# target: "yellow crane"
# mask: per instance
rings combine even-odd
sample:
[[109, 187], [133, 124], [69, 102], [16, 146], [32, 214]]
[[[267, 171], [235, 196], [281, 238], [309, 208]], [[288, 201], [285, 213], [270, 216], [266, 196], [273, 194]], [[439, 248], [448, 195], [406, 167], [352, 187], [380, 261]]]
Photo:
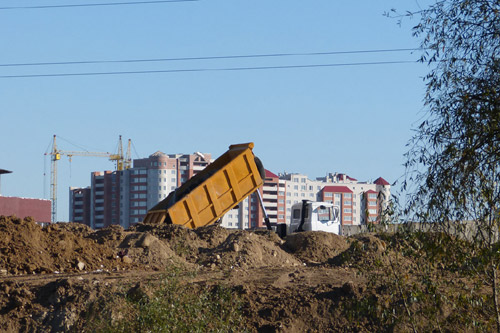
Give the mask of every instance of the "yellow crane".
[[119, 171], [131, 168], [132, 163], [131, 158], [131, 139], [128, 140], [128, 147], [126, 156], [123, 154], [122, 135], [119, 136], [118, 151], [117, 153], [100, 152], [78, 151], [71, 151], [61, 150], [57, 148], [56, 135], [54, 135], [52, 149], [50, 153], [44, 153], [51, 156], [51, 175], [50, 194], [52, 203], [51, 208], [51, 218], [52, 222], [57, 222], [57, 161], [59, 161], [63, 155], [68, 157], [71, 162], [73, 156], [100, 157], [105, 157], [116, 163], [116, 170]]

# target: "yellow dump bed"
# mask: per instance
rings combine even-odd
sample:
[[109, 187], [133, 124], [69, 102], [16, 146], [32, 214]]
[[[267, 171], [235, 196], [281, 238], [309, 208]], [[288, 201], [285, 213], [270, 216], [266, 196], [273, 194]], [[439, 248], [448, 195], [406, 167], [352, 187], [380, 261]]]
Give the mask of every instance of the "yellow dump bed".
[[229, 150], [208, 166], [177, 189], [169, 194], [165, 199], [149, 210], [143, 222], [151, 224], [169, 223], [181, 225], [191, 228], [196, 228], [214, 223], [228, 211], [233, 208], [262, 185], [265, 174], [262, 164], [254, 155], [252, 151], [254, 143], [231, 145]]

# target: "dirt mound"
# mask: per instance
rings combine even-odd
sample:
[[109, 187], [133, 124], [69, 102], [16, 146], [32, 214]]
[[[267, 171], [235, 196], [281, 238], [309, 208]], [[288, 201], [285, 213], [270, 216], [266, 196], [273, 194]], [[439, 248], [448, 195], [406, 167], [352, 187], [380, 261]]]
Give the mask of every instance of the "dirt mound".
[[381, 262], [385, 260], [384, 255], [387, 249], [387, 244], [383, 240], [372, 234], [364, 234], [360, 235], [357, 235], [351, 238], [349, 248], [334, 258], [329, 261], [336, 265], [342, 265], [358, 267], [369, 266], [376, 262]]
[[118, 252], [123, 258], [124, 261], [139, 263], [147, 269], [159, 270], [173, 264], [186, 264], [186, 261], [179, 257], [170, 247], [168, 243], [160, 241], [158, 238], [149, 233], [132, 232], [127, 234], [123, 240], [117, 247], [122, 250]]
[[85, 271], [92, 271], [100, 269], [114, 270], [124, 266], [130, 268], [130, 264], [124, 263], [116, 257], [115, 249], [105, 244], [100, 244], [97, 240], [90, 237], [92, 231], [83, 225], [72, 223], [56, 224], [43, 228], [30, 218], [24, 219], [0, 216], [0, 272], [4, 275], [32, 274], [45, 273]]
[[129, 229], [133, 232], [148, 233], [156, 237], [161, 241], [168, 245], [169, 248], [174, 251], [177, 256], [188, 262], [195, 263], [198, 259], [199, 252], [209, 247], [209, 242], [199, 237], [196, 231], [177, 225], [170, 224], [162, 225], [138, 224]]
[[217, 225], [211, 225], [195, 229], [195, 233], [197, 234], [199, 238], [207, 243], [207, 247], [213, 248], [218, 246], [223, 243], [232, 232], [232, 231]]
[[202, 266], [209, 267], [213, 269], [217, 268], [222, 269], [272, 267], [281, 267], [300, 266], [301, 262], [289, 254], [276, 244], [277, 239], [275, 234], [263, 235], [245, 231], [233, 231], [219, 246], [204, 253], [200, 253], [200, 258], [199, 262]]
[[[43, 228], [30, 219], [0, 216], [0, 332], [38, 332], [95, 331], [103, 328], [102, 323], [123, 322], [123, 331], [130, 331], [129, 321], [139, 318], [132, 312], [170, 292], [173, 302], [166, 302], [158, 315], [169, 316], [175, 300], [180, 311], [190, 311], [201, 317], [195, 306], [207, 309], [206, 299], [216, 299], [209, 310], [219, 314], [230, 308], [242, 313], [240, 324], [249, 332], [342, 332], [409, 331], [414, 322], [423, 327], [418, 331], [432, 331], [437, 318], [444, 331], [472, 331], [478, 327], [468, 326], [469, 317], [489, 325], [493, 306], [485, 301], [488, 293], [482, 290], [473, 299], [470, 291], [485, 280], [483, 275], [473, 279], [455, 265], [446, 268], [447, 262], [432, 253], [432, 260], [421, 259], [423, 247], [415, 244], [436, 244], [425, 239], [401, 238], [385, 234], [364, 234], [348, 238], [321, 232], [306, 232], [289, 235], [284, 242], [276, 234], [265, 231], [228, 230], [214, 225], [194, 230], [175, 225], [137, 225], [128, 230], [115, 226], [95, 231], [81, 224], [69, 223], [54, 224]], [[157, 308], [148, 307], [139, 314], [146, 320]], [[436, 308], [436, 295], [442, 292], [443, 306]], [[189, 298], [194, 303], [185, 303], [186, 299], [178, 296], [190, 292]], [[198, 331], [208, 331], [212, 322], [208, 322]], [[415, 320], [405, 317], [409, 310], [416, 316]], [[178, 322], [183, 325], [190, 320], [183, 316]], [[490, 332], [490, 326], [478, 326]], [[229, 326], [235, 331], [240, 326]], [[469, 266], [473, 261], [463, 261]], [[445, 260], [459, 260], [453, 257]]]
[[289, 235], [286, 237], [285, 248], [303, 261], [309, 263], [324, 263], [344, 251], [348, 248], [348, 244], [344, 237], [335, 234], [323, 232], [302, 232]]

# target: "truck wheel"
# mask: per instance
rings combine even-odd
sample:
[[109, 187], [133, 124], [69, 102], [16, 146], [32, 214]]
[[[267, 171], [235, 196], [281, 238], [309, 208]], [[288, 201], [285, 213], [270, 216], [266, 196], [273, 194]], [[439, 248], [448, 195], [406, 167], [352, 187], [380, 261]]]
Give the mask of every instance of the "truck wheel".
[[254, 160], [257, 167], [260, 175], [263, 180], [265, 179], [266, 175], [265, 169], [262, 162], [261, 161], [258, 157], [254, 157]]

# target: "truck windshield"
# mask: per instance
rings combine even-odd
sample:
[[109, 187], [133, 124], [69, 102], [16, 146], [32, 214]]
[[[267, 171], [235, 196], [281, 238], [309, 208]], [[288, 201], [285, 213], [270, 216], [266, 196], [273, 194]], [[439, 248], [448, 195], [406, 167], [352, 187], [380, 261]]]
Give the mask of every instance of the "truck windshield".
[[322, 208], [320, 207], [316, 209], [316, 212], [318, 217], [318, 221], [329, 221], [333, 220], [332, 208], [330, 207], [326, 207]]

